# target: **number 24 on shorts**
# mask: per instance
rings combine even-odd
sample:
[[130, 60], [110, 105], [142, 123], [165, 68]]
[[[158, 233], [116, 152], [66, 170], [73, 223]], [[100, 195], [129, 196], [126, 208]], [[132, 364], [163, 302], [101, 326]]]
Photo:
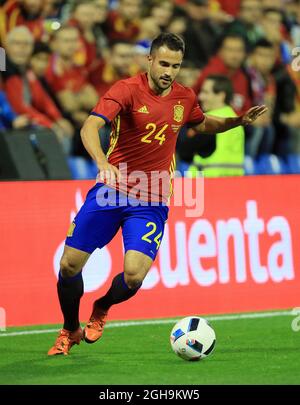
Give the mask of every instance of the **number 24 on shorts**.
[[143, 240], [151, 244], [153, 241], [153, 239], [156, 244], [156, 250], [158, 250], [160, 246], [161, 242], [162, 231], [153, 238], [149, 238], [151, 237], [155, 234], [157, 229], [157, 225], [153, 222], [148, 222], [146, 225], [147, 229], [148, 227], [152, 227], [152, 229], [148, 232], [142, 236], [142, 240]]

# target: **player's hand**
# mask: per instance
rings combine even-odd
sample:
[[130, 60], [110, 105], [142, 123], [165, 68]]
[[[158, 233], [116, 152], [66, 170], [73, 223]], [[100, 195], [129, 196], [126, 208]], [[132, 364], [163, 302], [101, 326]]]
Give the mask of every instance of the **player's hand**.
[[120, 182], [121, 178], [121, 174], [117, 167], [114, 166], [110, 164], [106, 161], [101, 163], [97, 165], [99, 170], [99, 174], [98, 176], [100, 181], [104, 182], [109, 185], [110, 184], [115, 184], [116, 182]]
[[248, 125], [253, 123], [258, 117], [267, 112], [268, 108], [264, 105], [260, 105], [262, 106], [256, 106], [251, 108], [241, 117], [242, 119], [242, 125]]

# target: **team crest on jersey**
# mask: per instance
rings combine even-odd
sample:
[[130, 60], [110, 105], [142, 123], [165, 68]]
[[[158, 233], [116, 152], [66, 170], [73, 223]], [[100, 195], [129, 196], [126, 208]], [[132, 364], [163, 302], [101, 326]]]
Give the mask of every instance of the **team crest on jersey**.
[[183, 120], [184, 112], [184, 106], [178, 104], [174, 106], [174, 121], [179, 122], [181, 122]]

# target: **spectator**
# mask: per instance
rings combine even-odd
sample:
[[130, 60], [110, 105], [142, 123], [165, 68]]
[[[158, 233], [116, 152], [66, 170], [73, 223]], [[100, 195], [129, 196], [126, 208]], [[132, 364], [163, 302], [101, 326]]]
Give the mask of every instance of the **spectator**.
[[287, 31], [283, 24], [283, 15], [281, 11], [275, 8], [268, 8], [264, 10], [260, 23], [264, 37], [270, 41], [274, 46], [276, 50], [277, 56], [278, 61], [287, 64], [291, 62], [291, 55], [292, 47], [291, 40]]
[[36, 75], [38, 78], [42, 78], [46, 72], [47, 68], [49, 64], [51, 54], [51, 50], [48, 44], [43, 42], [35, 42], [30, 61], [30, 65], [32, 70]]
[[94, 2], [96, 9], [95, 19], [96, 23], [97, 23], [101, 24], [105, 22], [108, 16], [109, 10], [109, 0], [94, 0]]
[[65, 25], [55, 32], [52, 43], [52, 48], [54, 52], [48, 67], [46, 78], [51, 88], [56, 94], [61, 105], [64, 111], [70, 114], [79, 127], [81, 126], [87, 117], [89, 112], [97, 102], [97, 94], [94, 88], [89, 84], [88, 80], [87, 73], [83, 67], [79, 67], [74, 64], [74, 56], [78, 48], [79, 40], [79, 33], [76, 27]]
[[208, 4], [208, 0], [191, 0], [185, 4], [186, 17], [187, 21], [186, 24], [186, 28], [183, 34], [186, 44], [185, 58], [193, 62], [197, 67], [201, 68], [207, 64], [210, 58], [215, 52], [218, 37], [221, 31], [220, 27], [210, 19], [210, 13]]
[[108, 0], [93, 0], [96, 8], [95, 17], [95, 24], [93, 28], [95, 39], [96, 37], [97, 54], [103, 57], [107, 57], [109, 49], [108, 40], [104, 32], [105, 22], [108, 16], [109, 8]]
[[195, 66], [193, 62], [186, 60], [184, 60], [179, 73], [176, 80], [181, 84], [186, 87], [190, 87], [192, 88], [196, 83], [197, 79], [199, 75], [199, 69]]
[[49, 19], [61, 20], [62, 19], [63, 9], [65, 2], [64, 0], [44, 0], [43, 12], [42, 14], [44, 18], [48, 20]]
[[208, 65], [202, 70], [194, 88], [196, 94], [199, 94], [203, 83], [207, 76], [211, 74], [219, 74], [227, 76], [232, 82], [234, 90], [234, 94], [232, 102], [232, 106], [237, 113], [240, 114], [244, 113], [251, 107], [252, 103], [250, 92], [249, 78], [242, 67], [246, 56], [245, 47], [245, 43], [242, 37], [231, 34], [224, 37], [217, 55], [210, 60]]
[[242, 0], [240, 5], [240, 9], [238, 17], [231, 23], [226, 27], [226, 34], [235, 34], [239, 35], [243, 37], [247, 45], [247, 49], [251, 50], [255, 44], [263, 35], [262, 31], [259, 27], [257, 23], [261, 18], [262, 13], [261, 4], [261, 0]]
[[276, 133], [275, 138], [274, 153], [284, 157], [292, 151], [292, 129], [293, 123], [287, 122], [281, 118], [288, 115], [290, 115], [295, 112], [295, 104], [297, 88], [293, 80], [289, 74], [285, 65], [281, 63], [276, 63], [272, 72], [276, 82], [276, 91], [277, 95], [273, 120]]
[[[281, 118], [287, 116], [292, 117], [295, 110], [296, 90], [296, 85], [287, 70], [288, 65], [291, 63], [291, 54], [292, 42], [286, 29], [283, 23], [283, 8], [281, 3], [274, 2], [271, 7], [265, 8], [261, 24], [265, 37], [274, 45], [276, 52], [276, 63], [272, 72], [275, 78], [277, 91], [277, 95], [274, 116], [273, 120], [276, 133], [275, 136], [274, 153], [284, 157], [292, 151], [292, 143], [293, 123]], [[264, 0], [263, 5], [269, 5], [269, 2]]]
[[176, 12], [172, 18], [167, 29], [168, 32], [171, 32], [178, 35], [184, 36], [185, 31], [186, 33], [188, 22], [186, 16], [182, 12], [176, 11]]
[[296, 89], [295, 98], [295, 110], [289, 114], [282, 114], [282, 118], [288, 123], [290, 123], [290, 125], [295, 126], [300, 128], [300, 67], [299, 65], [298, 69], [293, 69], [292, 65], [288, 66], [288, 72], [295, 85]]
[[147, 72], [149, 63], [148, 59], [150, 52], [150, 44], [152, 44], [148, 41], [139, 41], [134, 48], [135, 52], [134, 55], [134, 64], [135, 64], [137, 68], [137, 72]]
[[64, 119], [54, 103], [44, 90], [34, 73], [29, 66], [30, 59], [32, 52], [34, 43], [34, 39], [28, 28], [24, 26], [19, 26], [10, 31], [7, 36], [6, 47], [8, 59], [7, 62], [7, 70], [4, 74], [5, 84], [5, 89], [9, 101], [14, 110], [18, 114], [25, 115], [29, 118], [30, 124], [50, 128], [55, 132], [60, 141], [69, 136], [68, 130], [69, 126]]
[[[118, 40], [111, 44], [111, 47], [109, 56], [96, 71], [95, 70], [91, 76], [91, 82], [97, 90], [99, 98], [118, 80], [128, 78], [133, 74], [132, 69], [135, 69], [135, 73], [142, 67], [134, 64], [136, 48], [131, 42]], [[108, 151], [109, 144], [110, 126], [106, 125], [100, 134], [101, 138], [101, 143], [104, 151]]]
[[287, 67], [289, 74], [295, 85], [296, 90], [294, 104], [295, 102], [295, 108], [292, 112], [288, 113], [282, 113], [280, 117], [281, 123], [285, 125], [290, 129], [291, 137], [291, 150], [296, 153], [300, 153], [300, 68], [296, 69], [296, 67], [293, 69], [292, 65]]
[[77, 28], [67, 25], [63, 25], [60, 29], [55, 32], [52, 41], [52, 48], [54, 53], [51, 58], [46, 75], [46, 79], [51, 89], [55, 94], [61, 106], [64, 116], [69, 116], [75, 129], [73, 148], [73, 153], [86, 156], [86, 154], [81, 142], [80, 135], [80, 129], [88, 116], [90, 111], [98, 101], [97, 93], [93, 86], [89, 83], [87, 71], [82, 67], [74, 65], [74, 57], [79, 45], [79, 33]]
[[91, 82], [96, 89], [99, 97], [100, 97], [118, 80], [127, 78], [131, 76], [131, 69], [135, 68], [136, 69], [133, 65], [134, 59], [134, 45], [129, 42], [120, 40], [113, 43], [111, 47], [110, 54], [109, 58], [105, 61], [102, 64], [97, 70], [95, 70], [91, 76]]
[[51, 88], [45, 77], [46, 75], [52, 53], [50, 47], [46, 43], [40, 42], [36, 42], [34, 46], [33, 52], [30, 61], [30, 66], [35, 75], [44, 89], [54, 102], [65, 118], [70, 120], [65, 122], [65, 129], [70, 136], [74, 134], [74, 129], [71, 124], [72, 118], [68, 113], [64, 112], [62, 107], [57, 98], [55, 92]]
[[[223, 23], [227, 23], [233, 20], [232, 14], [227, 12], [220, 4], [221, 0], [208, 0], [209, 9], [208, 10], [209, 14], [209, 18], [213, 19], [211, 20], [218, 24]], [[186, 9], [191, 1], [192, 0], [175, 0], [175, 3], [183, 9]], [[233, 1], [234, 0], [230, 0], [232, 4]], [[237, 0], [239, 4], [240, 1], [241, 0]]]
[[291, 35], [293, 43], [296, 46], [300, 46], [300, 2], [298, 1], [294, 1], [294, 8], [295, 6], [294, 13], [294, 20], [291, 29]]
[[119, 0], [119, 2], [117, 10], [112, 10], [109, 14], [105, 26], [105, 33], [110, 41], [122, 40], [126, 40], [134, 42], [138, 37], [140, 30], [140, 19], [142, 11], [142, 0]]
[[240, 8], [240, 4], [241, 0], [217, 0], [217, 1], [220, 5], [223, 11], [235, 17], [237, 17]]
[[262, 0], [262, 7], [263, 9], [267, 9], [272, 8], [280, 11], [281, 13], [283, 10], [283, 0]]
[[93, 65], [97, 64], [97, 53], [96, 38], [93, 30], [95, 26], [96, 22], [95, 16], [97, 13], [97, 9], [95, 3], [89, 0], [80, 0], [75, 2], [73, 8], [72, 13], [72, 17], [69, 22], [69, 25], [74, 26], [78, 29], [79, 33], [79, 48], [75, 54], [74, 61], [77, 66], [83, 66], [89, 69], [93, 67]]
[[274, 46], [267, 39], [262, 39], [257, 42], [249, 59], [248, 72], [250, 80], [253, 98], [253, 103], [256, 105], [267, 105], [268, 109], [267, 113], [260, 117], [258, 119], [248, 131], [248, 138], [246, 142], [246, 148], [247, 154], [255, 158], [260, 153], [272, 153], [275, 135], [272, 121], [276, 100], [276, 84], [275, 79], [272, 73], [276, 58], [276, 54]]
[[146, 17], [141, 20], [141, 25], [140, 32], [138, 37], [140, 42], [141, 41], [147, 41], [150, 45], [153, 39], [160, 34], [161, 30], [154, 17]]
[[6, 36], [8, 32], [17, 26], [26, 26], [30, 30], [33, 35], [35, 40], [41, 40], [44, 34], [44, 21], [42, 16], [43, 8], [43, 0], [8, 0], [0, 10], [0, 19], [2, 22], [2, 26], [0, 32], [0, 40], [1, 44], [5, 43]]
[[166, 29], [170, 22], [173, 15], [174, 7], [174, 3], [170, 0], [155, 0], [153, 3], [150, 13], [150, 17], [153, 17], [155, 23], [162, 31], [166, 30]]
[[[240, 176], [244, 174], [243, 163], [244, 165], [244, 131], [243, 127], [237, 127], [225, 132], [214, 135], [205, 135], [195, 136], [186, 139], [190, 146], [191, 150], [197, 152], [193, 159], [193, 163], [189, 169], [189, 176], [196, 177], [200, 171], [203, 171], [205, 177], [235, 176]], [[233, 90], [231, 82], [227, 77], [220, 75], [211, 75], [206, 78], [203, 84], [199, 97], [200, 103], [203, 110], [207, 115], [222, 117], [236, 117], [236, 114], [230, 105], [233, 94]]]

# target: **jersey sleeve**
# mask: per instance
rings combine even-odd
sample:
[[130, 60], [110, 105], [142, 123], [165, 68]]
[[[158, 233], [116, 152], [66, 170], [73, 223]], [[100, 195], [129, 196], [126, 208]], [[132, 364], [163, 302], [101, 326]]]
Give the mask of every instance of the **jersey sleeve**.
[[92, 110], [91, 115], [99, 116], [107, 122], [105, 123], [109, 123], [122, 111], [124, 112], [128, 110], [132, 104], [131, 92], [127, 84], [122, 81], [119, 81], [112, 86], [100, 99], [96, 107]]
[[193, 91], [194, 101], [192, 107], [192, 108], [186, 122], [187, 126], [191, 126], [199, 124], [203, 121], [205, 117], [199, 105], [196, 94]]

